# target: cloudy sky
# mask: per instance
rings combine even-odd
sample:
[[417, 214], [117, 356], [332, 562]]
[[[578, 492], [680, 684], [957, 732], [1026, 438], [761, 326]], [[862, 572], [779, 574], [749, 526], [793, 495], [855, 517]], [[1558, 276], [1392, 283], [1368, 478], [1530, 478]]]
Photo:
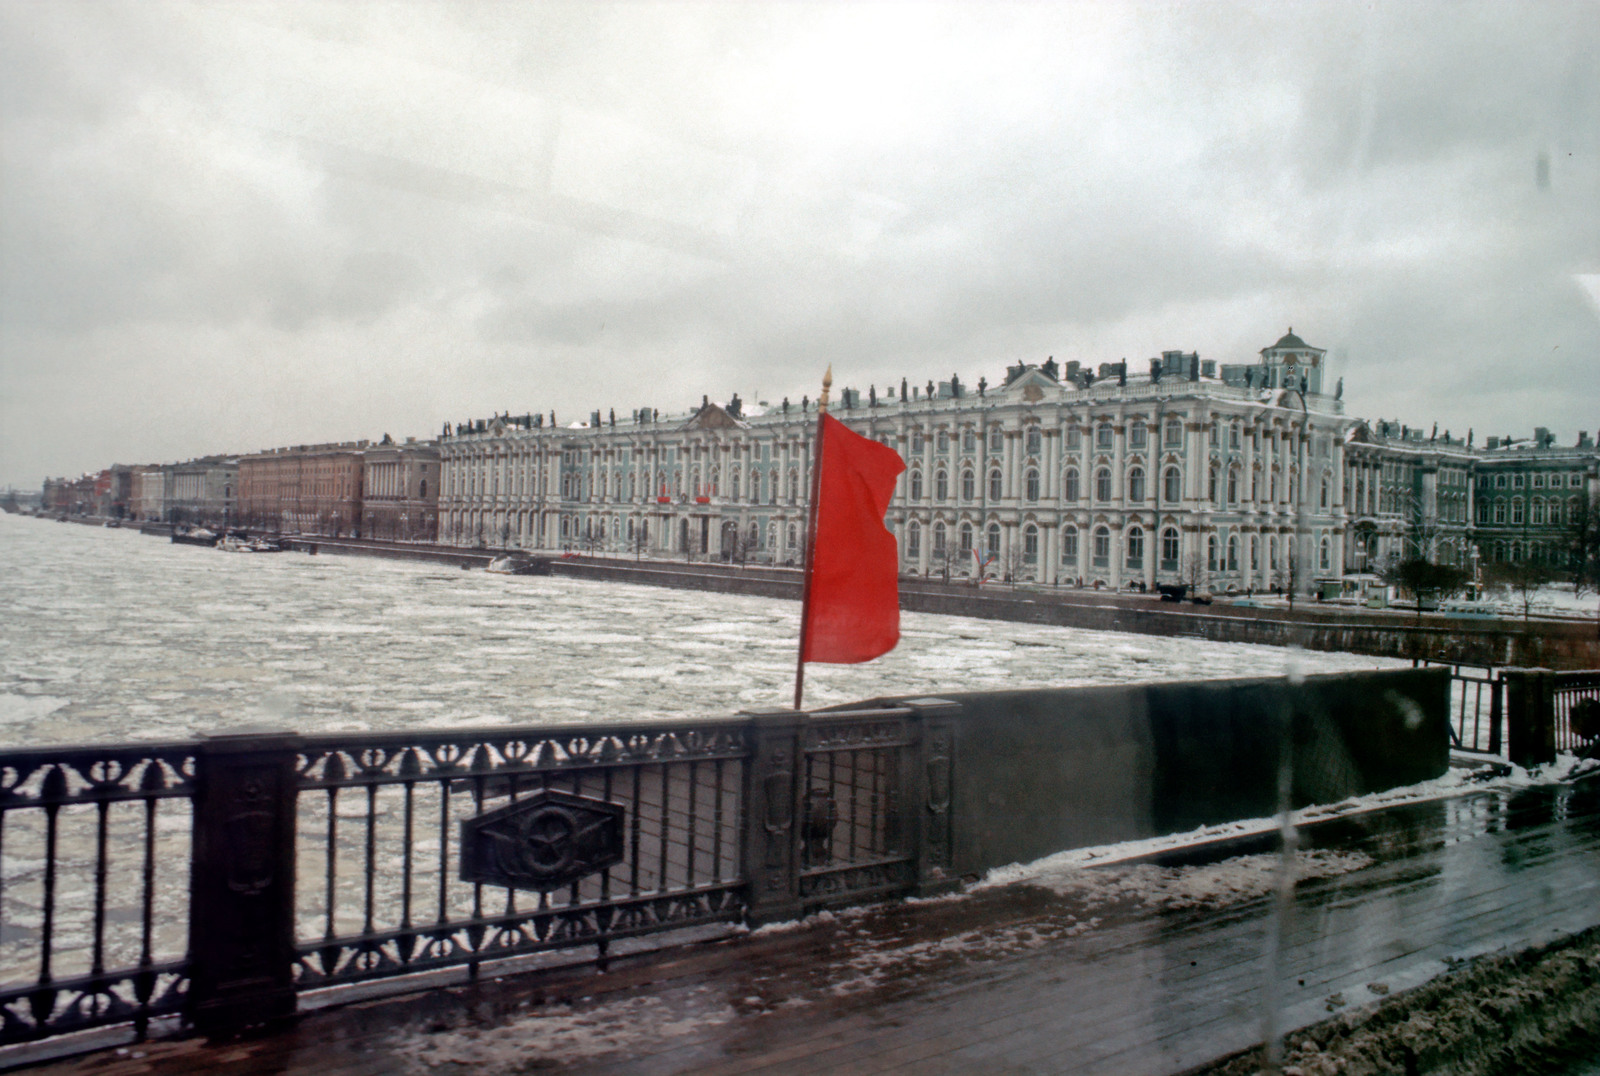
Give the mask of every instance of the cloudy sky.
[[34, 485], [45, 475], [316, 440], [434, 434], [445, 420], [554, 408], [564, 423], [597, 408], [687, 408], [701, 398], [813, 396], [826, 363], [849, 385], [999, 374], [1014, 360], [1138, 361], [1174, 348], [1245, 362], [1289, 327], [1329, 353], [1352, 413], [1487, 433], [1600, 428], [1600, 25], [1594, 4], [926, 4], [140, 3], [0, 0], [0, 484]]

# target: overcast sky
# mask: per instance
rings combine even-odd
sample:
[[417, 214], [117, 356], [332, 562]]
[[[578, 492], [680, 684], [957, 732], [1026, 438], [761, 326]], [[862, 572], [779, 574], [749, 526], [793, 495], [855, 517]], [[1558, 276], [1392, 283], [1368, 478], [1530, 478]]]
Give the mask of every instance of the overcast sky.
[[1245, 362], [1289, 328], [1328, 352], [1351, 412], [1479, 434], [1600, 428], [1600, 22], [1595, 4], [923, 4], [135, 3], [0, 0], [0, 482], [33, 487], [44, 475], [313, 441], [434, 435], [446, 420], [554, 409], [564, 424], [597, 408], [683, 410], [701, 398], [814, 396], [826, 363], [847, 386], [1000, 375], [1011, 361], [1135, 359], [1178, 348]]

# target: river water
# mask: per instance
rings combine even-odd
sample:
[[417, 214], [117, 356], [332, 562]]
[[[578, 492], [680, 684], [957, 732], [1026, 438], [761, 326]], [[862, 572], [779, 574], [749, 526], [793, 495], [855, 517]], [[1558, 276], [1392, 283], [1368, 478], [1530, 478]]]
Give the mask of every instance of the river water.
[[[743, 709], [783, 707], [791, 701], [798, 602], [546, 577], [510, 577], [423, 563], [299, 553], [240, 554], [171, 543], [127, 529], [96, 528], [0, 515], [0, 746], [175, 738], [249, 723], [318, 731], [722, 716]], [[898, 649], [863, 666], [808, 666], [807, 705], [829, 705], [875, 695], [1282, 674], [1293, 657], [1305, 672], [1337, 671], [1399, 665], [1381, 658], [1103, 632], [906, 612]]]

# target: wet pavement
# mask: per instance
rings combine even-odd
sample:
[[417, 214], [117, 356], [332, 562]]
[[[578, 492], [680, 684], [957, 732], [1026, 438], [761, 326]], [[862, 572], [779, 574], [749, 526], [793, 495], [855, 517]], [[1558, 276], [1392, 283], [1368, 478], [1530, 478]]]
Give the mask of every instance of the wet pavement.
[[1267, 974], [1276, 858], [1257, 836], [1100, 867], [1043, 872], [1032, 882], [830, 916], [615, 964], [606, 974], [583, 970], [446, 989], [314, 1012], [281, 1033], [233, 1043], [156, 1042], [43, 1067], [51, 1075], [209, 1072], [298, 1074], [540, 1072], [600, 1074], [869, 1073], [1178, 1073], [1260, 1041], [1270, 997], [1277, 997], [1277, 1027], [1295, 1029], [1426, 982], [1467, 958], [1526, 947], [1600, 924], [1600, 781], [1492, 791], [1323, 821], [1302, 831], [1304, 873], [1283, 923], [1275, 977]]

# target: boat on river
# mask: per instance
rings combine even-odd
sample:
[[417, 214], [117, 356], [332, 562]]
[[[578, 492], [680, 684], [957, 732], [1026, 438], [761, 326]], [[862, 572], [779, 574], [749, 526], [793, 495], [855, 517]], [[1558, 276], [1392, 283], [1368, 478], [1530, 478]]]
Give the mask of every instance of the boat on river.
[[551, 562], [546, 558], [536, 557], [524, 554], [508, 554], [493, 558], [484, 570], [496, 574], [519, 575], [549, 575], [551, 571]]
[[171, 542], [179, 544], [190, 544], [206, 546], [217, 546], [220, 536], [206, 527], [187, 528], [175, 527], [171, 535]]

